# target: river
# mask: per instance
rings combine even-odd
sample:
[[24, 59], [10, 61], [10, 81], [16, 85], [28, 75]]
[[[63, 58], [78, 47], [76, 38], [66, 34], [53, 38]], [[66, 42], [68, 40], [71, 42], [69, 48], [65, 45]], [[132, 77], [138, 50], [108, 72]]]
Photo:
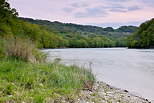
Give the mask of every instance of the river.
[[61, 58], [61, 62], [67, 65], [75, 64], [79, 66], [83, 66], [88, 68], [92, 68], [92, 70], [95, 74], [98, 81], [102, 81], [108, 84], [116, 87], [119, 88], [125, 89], [133, 93], [142, 97], [146, 98], [151, 101], [154, 100], [154, 49], [137, 49], [117, 48], [72, 48], [68, 49], [48, 49], [42, 50], [49, 53], [49, 57], [48, 58], [49, 60], [53, 60], [55, 58]]

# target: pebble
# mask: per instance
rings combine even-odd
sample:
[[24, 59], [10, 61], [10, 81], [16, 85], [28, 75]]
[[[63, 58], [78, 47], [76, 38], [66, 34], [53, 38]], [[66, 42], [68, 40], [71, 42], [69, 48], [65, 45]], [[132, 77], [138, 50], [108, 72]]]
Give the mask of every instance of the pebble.
[[[97, 82], [94, 86], [94, 88], [92, 92], [90, 92], [86, 90], [87, 91], [83, 90], [82, 89], [81, 94], [83, 94], [83, 96], [78, 99], [75, 103], [151, 103], [148, 100], [141, 97], [135, 95], [126, 90], [124, 90], [117, 88], [111, 86], [102, 82]], [[95, 94], [93, 95], [90, 94]]]

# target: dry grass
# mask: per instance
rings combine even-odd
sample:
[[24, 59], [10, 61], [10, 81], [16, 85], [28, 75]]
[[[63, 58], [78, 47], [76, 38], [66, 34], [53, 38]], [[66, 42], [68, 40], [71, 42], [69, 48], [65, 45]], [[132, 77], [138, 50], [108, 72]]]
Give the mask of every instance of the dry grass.
[[10, 57], [24, 60], [25, 61], [35, 62], [38, 61], [43, 61], [45, 58], [43, 53], [38, 50], [32, 41], [27, 38], [25, 39], [24, 37], [24, 39], [17, 37], [13, 37], [15, 38], [10, 38], [5, 40], [4, 45], [4, 52], [6, 56], [6, 57]]

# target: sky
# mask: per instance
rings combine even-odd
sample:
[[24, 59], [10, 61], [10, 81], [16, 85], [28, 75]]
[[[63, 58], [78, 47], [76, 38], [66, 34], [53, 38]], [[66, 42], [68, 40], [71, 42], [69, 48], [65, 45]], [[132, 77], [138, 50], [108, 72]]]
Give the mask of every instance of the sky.
[[117, 28], [123, 25], [130, 25], [139, 26], [141, 23], [151, 19], [154, 18], [154, 0], [8, 0], [12, 8], [16, 8], [18, 12], [20, 17], [27, 17], [35, 19], [39, 19], [53, 21], [59, 21], [65, 23], [71, 23], [87, 25], [91, 25], [103, 27], [110, 27]]

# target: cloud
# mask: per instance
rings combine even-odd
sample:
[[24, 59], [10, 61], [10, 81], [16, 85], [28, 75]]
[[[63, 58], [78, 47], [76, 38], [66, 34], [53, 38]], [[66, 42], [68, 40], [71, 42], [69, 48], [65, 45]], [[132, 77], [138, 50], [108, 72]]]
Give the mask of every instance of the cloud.
[[127, 12], [127, 10], [123, 9], [110, 9], [111, 12]]
[[126, 12], [127, 11], [126, 8], [127, 7], [125, 7], [120, 4], [111, 4], [105, 8], [107, 9], [111, 12]]
[[69, 6], [71, 6], [75, 8], [86, 7], [90, 6], [89, 5], [89, 4], [84, 2], [80, 2], [78, 3], [74, 3]]
[[154, 17], [154, 12], [153, 14], [154, 8], [154, 0], [9, 0], [11, 7], [16, 8], [20, 15], [20, 16], [25, 17], [29, 17], [37, 19], [46, 19], [52, 21], [59, 21], [67, 23], [89, 24], [92, 22], [96, 24], [99, 23], [107, 23], [105, 22], [112, 23], [108, 26], [114, 26], [114, 23], [118, 22], [117, 25], [121, 25], [119, 23], [123, 23], [135, 21], [145, 21]]
[[[84, 2], [79, 1], [81, 2], [72, 3], [68, 5], [66, 5], [68, 6], [62, 9], [62, 10], [67, 13], [69, 13], [73, 15], [74, 15], [75, 18], [85, 18], [89, 17], [87, 18], [105, 17], [110, 14], [115, 12], [119, 13], [122, 12], [120, 13], [124, 12], [122, 13], [126, 12], [125, 13], [132, 11], [136, 11], [142, 9], [142, 8], [135, 4], [127, 5], [127, 2], [133, 1], [131, 0], [100, 0], [105, 2], [101, 3], [103, 2], [97, 3], [91, 3], [90, 1], [88, 2], [84, 1]], [[109, 2], [111, 3], [108, 3]]]
[[[108, 4], [107, 5], [97, 4], [97, 6], [93, 7], [92, 7], [86, 3], [82, 3], [83, 2], [79, 3], [75, 3], [71, 4], [71, 9], [70, 7], [68, 8], [66, 8], [62, 9], [66, 12], [71, 13], [73, 12], [74, 17], [77, 18], [91, 18], [102, 17], [106, 17], [106, 16], [111, 14], [109, 13], [116, 12], [124, 12], [126, 13], [132, 11], [136, 11], [142, 9], [142, 8], [136, 5], [130, 6], [125, 6], [120, 3]], [[88, 8], [84, 6], [89, 6]], [[127, 1], [129, 0], [124, 0]], [[121, 0], [117, 0], [119, 1]], [[74, 10], [73, 8], [74, 6]]]
[[104, 17], [109, 14], [104, 10], [98, 7], [93, 7], [95, 8], [88, 8], [84, 10], [86, 11], [80, 12], [76, 12], [75, 15], [76, 18], [82, 18], [93, 17], [91, 18], [96, 17], [94, 18], [99, 17]]
[[137, 5], [129, 6], [124, 6], [121, 4], [111, 4], [108, 6], [103, 6], [102, 8], [107, 10], [111, 12], [127, 12], [134, 11], [142, 9], [142, 8]]
[[131, 0], [129, 0], [106, 0], [109, 2], [127, 2]]
[[134, 6], [128, 7], [128, 11], [134, 11], [142, 9], [142, 8], [136, 5], [137, 6]]
[[73, 8], [65, 7], [67, 8], [63, 8], [62, 10], [68, 13], [71, 13], [76, 10]]
[[154, 7], [154, 0], [137, 0], [140, 2], [146, 5]]
[[125, 7], [121, 4], [111, 4], [108, 8], [118, 9], [122, 9], [127, 8]]

